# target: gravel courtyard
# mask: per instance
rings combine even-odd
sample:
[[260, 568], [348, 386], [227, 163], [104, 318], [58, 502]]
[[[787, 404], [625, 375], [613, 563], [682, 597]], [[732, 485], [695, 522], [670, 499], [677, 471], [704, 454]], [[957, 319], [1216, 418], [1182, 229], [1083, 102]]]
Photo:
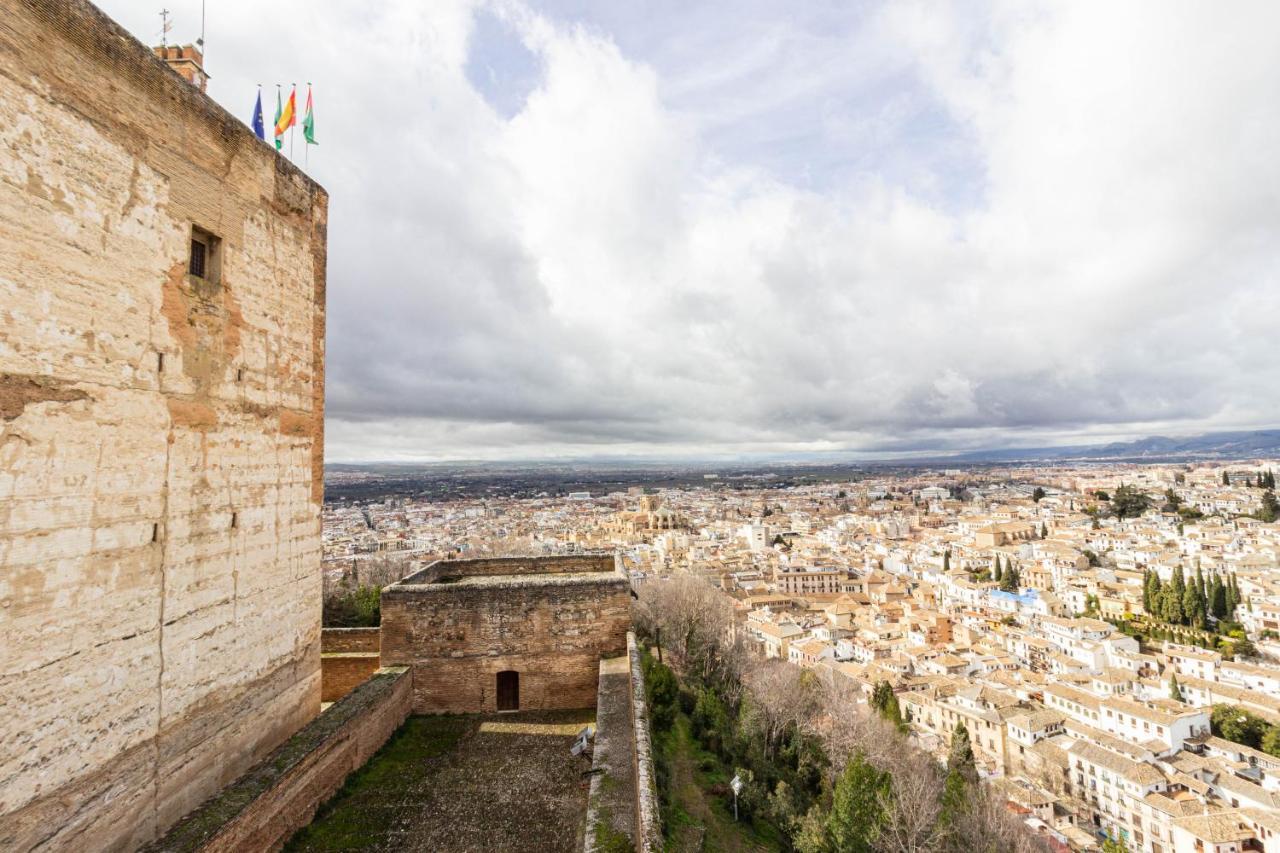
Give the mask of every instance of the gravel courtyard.
[[594, 719], [593, 709], [579, 711], [525, 712], [519, 714], [411, 717], [370, 762], [350, 777], [342, 790], [322, 808], [312, 824], [295, 835], [284, 849], [291, 851], [382, 850], [411, 851], [565, 851], [581, 849], [582, 825], [586, 811], [589, 759], [569, 754], [575, 734]]

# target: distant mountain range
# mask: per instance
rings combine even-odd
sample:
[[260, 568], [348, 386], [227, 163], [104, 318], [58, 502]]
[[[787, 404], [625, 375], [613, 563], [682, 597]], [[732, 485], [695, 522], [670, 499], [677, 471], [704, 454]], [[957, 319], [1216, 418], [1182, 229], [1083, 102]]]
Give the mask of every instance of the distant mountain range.
[[957, 460], [976, 461], [1104, 460], [1176, 461], [1198, 459], [1242, 459], [1280, 455], [1280, 430], [1259, 430], [1208, 433], [1190, 437], [1152, 436], [1132, 441], [1098, 445], [1040, 448], [994, 449], [967, 452], [950, 457]]

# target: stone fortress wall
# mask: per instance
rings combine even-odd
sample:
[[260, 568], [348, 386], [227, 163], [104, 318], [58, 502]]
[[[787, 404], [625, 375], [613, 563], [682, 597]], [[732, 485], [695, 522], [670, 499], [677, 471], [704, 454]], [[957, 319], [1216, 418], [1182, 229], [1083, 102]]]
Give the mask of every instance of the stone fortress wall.
[[441, 561], [382, 590], [381, 661], [383, 666], [406, 665], [413, 670], [414, 713], [499, 711], [498, 673], [514, 673], [518, 676], [518, 709], [523, 710], [590, 708], [596, 703], [600, 659], [624, 655], [631, 618], [630, 584], [613, 554], [552, 557]]
[[[143, 844], [263, 757], [318, 713], [320, 702], [320, 547], [327, 196], [324, 191], [92, 6], [80, 0], [6, 0], [0, 6], [0, 708], [0, 849], [123, 849]], [[188, 275], [193, 233], [210, 246], [205, 276]]]

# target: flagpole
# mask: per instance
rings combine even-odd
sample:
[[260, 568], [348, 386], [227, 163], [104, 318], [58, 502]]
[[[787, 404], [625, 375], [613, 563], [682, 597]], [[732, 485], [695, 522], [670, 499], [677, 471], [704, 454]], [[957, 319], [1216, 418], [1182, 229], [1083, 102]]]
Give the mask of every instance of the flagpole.
[[290, 160], [293, 160], [294, 152], [294, 139], [296, 128], [296, 113], [297, 109], [296, 102], [296, 83], [292, 83], [291, 100], [293, 107], [290, 123]]
[[[310, 144], [304, 139], [304, 170], [308, 169], [309, 157], [309, 152]], [[308, 90], [308, 106], [310, 106], [310, 95], [311, 83], [307, 82]]]

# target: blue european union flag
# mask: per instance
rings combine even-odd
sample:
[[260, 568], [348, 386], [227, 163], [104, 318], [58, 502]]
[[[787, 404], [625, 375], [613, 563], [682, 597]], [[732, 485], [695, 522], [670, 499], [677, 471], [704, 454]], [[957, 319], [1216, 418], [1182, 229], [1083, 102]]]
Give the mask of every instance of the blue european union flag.
[[265, 141], [265, 135], [261, 99], [261, 93], [259, 89], [254, 110], [252, 122], [252, 127], [258, 138]]

